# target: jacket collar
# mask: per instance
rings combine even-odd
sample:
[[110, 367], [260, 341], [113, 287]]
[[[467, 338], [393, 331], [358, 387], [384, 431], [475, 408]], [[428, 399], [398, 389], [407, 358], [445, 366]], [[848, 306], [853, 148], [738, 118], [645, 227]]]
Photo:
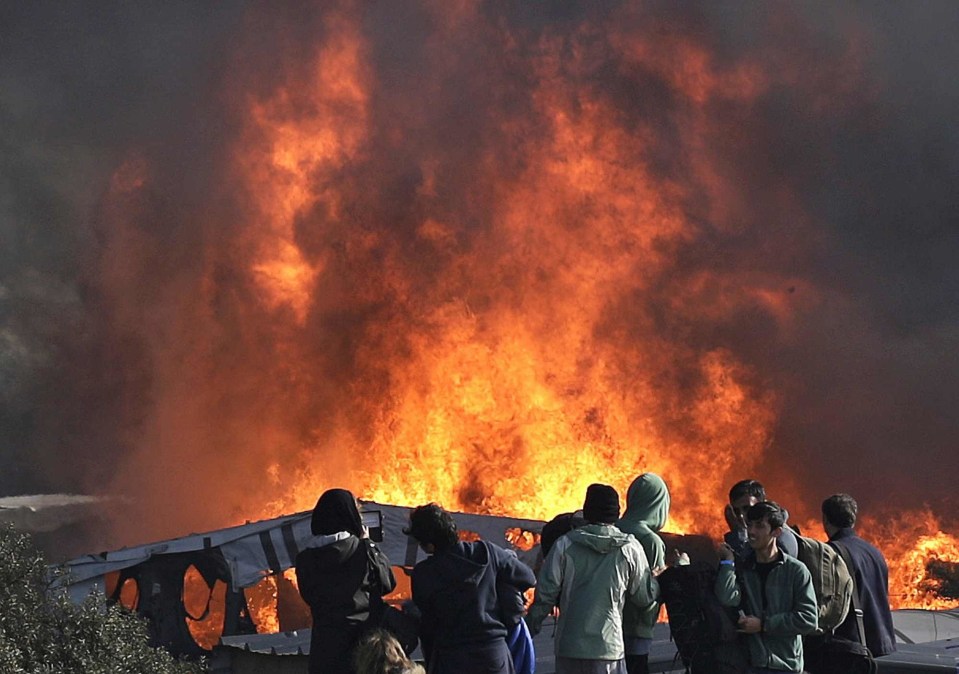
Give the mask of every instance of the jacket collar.
[[851, 528], [841, 528], [828, 540], [833, 541], [848, 538], [856, 537], [856, 533], [854, 529], [850, 527]]
[[[744, 568], [751, 569], [755, 569], [756, 564], [758, 564], [754, 550], [750, 550], [750, 554], [746, 558], [743, 563]], [[778, 548], [776, 557], [772, 562], [773, 564], [780, 565], [784, 563], [784, 554], [782, 550]]]

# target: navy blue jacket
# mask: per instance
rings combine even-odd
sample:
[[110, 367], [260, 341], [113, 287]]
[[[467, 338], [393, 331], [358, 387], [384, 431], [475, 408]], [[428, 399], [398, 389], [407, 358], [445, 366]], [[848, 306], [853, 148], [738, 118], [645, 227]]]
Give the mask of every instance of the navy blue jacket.
[[[831, 543], [838, 542], [847, 548], [854, 567], [856, 586], [858, 590], [863, 619], [866, 644], [873, 656], [878, 657], [895, 651], [895, 637], [888, 597], [888, 567], [883, 555], [876, 547], [859, 537], [853, 528], [843, 528], [830, 538]], [[846, 619], [835, 631], [834, 636], [859, 643], [858, 630], [854, 613], [851, 609]]]
[[535, 577], [532, 571], [511, 553], [486, 541], [459, 542], [449, 549], [438, 552], [420, 563], [413, 570], [411, 584], [413, 601], [422, 614], [421, 635], [424, 652], [429, 661], [433, 650], [462, 652], [486, 646], [497, 641], [504, 644], [507, 633], [499, 594], [508, 588], [521, 592], [535, 585]]

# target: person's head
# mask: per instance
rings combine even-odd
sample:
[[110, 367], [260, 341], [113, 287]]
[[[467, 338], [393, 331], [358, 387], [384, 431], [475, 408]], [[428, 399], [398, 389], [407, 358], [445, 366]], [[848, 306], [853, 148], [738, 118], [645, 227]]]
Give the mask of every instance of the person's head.
[[665, 526], [668, 519], [670, 506], [670, 497], [668, 488], [664, 480], [656, 474], [649, 472], [642, 474], [635, 478], [628, 488], [626, 496], [626, 508], [620, 524], [627, 527], [624, 531], [637, 533], [629, 528], [642, 523], [654, 532], [658, 532]]
[[422, 672], [423, 670], [409, 660], [398, 641], [389, 631], [378, 629], [370, 632], [361, 638], [354, 652], [354, 666], [357, 674], [400, 674]]
[[834, 535], [839, 529], [855, 527], [858, 513], [858, 505], [854, 498], [848, 494], [841, 493], [832, 495], [822, 502], [822, 520], [824, 529], [829, 536]]
[[329, 535], [344, 531], [359, 537], [364, 536], [362, 520], [356, 499], [350, 491], [343, 489], [330, 489], [323, 493], [318, 500], [313, 510], [311, 522], [311, 530], [314, 535]]
[[770, 501], [764, 501], [751, 506], [746, 513], [746, 526], [749, 545], [756, 551], [768, 549], [773, 541], [778, 538], [781, 533], [785, 520], [783, 509], [777, 503]]
[[583, 508], [583, 516], [587, 522], [592, 523], [613, 524], [619, 519], [620, 507], [618, 494], [612, 486], [595, 483], [588, 486]]
[[416, 508], [410, 513], [409, 524], [403, 531], [406, 535], [411, 536], [429, 553], [445, 550], [456, 544], [458, 540], [457, 527], [451, 515], [441, 507], [433, 502]]
[[556, 516], [544, 525], [542, 529], [540, 543], [542, 554], [544, 559], [558, 539], [573, 529], [583, 526], [586, 522], [581, 510], [571, 513], [563, 513]]
[[750, 507], [760, 502], [766, 501], [766, 493], [762, 484], [756, 480], [748, 479], [736, 483], [729, 491], [729, 503], [733, 513], [734, 519], [739, 522], [741, 526], [745, 526], [746, 522], [745, 515]]

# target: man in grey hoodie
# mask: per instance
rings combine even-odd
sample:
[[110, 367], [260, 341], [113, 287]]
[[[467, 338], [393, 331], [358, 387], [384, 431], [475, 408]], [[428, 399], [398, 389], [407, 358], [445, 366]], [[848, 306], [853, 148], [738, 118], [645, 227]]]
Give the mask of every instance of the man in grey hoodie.
[[[658, 532], [664, 527], [669, 515], [670, 497], [666, 483], [655, 473], [645, 473], [634, 479], [627, 492], [627, 505], [625, 513], [617, 525], [620, 530], [636, 537], [644, 549], [649, 566], [654, 570], [665, 566], [666, 547]], [[653, 628], [658, 618], [661, 605], [658, 601], [643, 608], [628, 603], [624, 608], [623, 628], [627, 674], [648, 674], [648, 657], [652, 641]]]
[[659, 597], [659, 586], [652, 574], [642, 547], [633, 535], [622, 533], [614, 524], [619, 517], [619, 499], [614, 487], [594, 483], [588, 487], [583, 512], [587, 524], [560, 537], [547, 555], [538, 579], [535, 599], [527, 618], [531, 632], [538, 633], [544, 619], [558, 602], [560, 607], [556, 636], [556, 674], [626, 674], [622, 625], [624, 605], [630, 603], [647, 610]]

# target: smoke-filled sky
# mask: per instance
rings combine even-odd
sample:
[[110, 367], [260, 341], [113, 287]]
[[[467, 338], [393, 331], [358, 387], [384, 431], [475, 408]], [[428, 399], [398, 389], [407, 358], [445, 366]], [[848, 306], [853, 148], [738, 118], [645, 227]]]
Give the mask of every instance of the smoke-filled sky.
[[[656, 403], [635, 403], [630, 383], [620, 384], [625, 414], [642, 414], [652, 439], [643, 462], [683, 442], [721, 443], [723, 431], [689, 430], [692, 403], [712, 362], [755, 404], [736, 408], [759, 435], [742, 446], [742, 466], [812, 514], [821, 497], [842, 489], [858, 496], [863, 508], [933, 506], [954, 517], [959, 457], [959, 81], [959, 7], [954, 3], [481, 3], [429, 3], [2, 3], [0, 16], [0, 495], [55, 491], [132, 495], [144, 511], [168, 513], [148, 530], [158, 536], [260, 515], [249, 502], [292, 487], [298, 476], [381, 458], [379, 424], [423, 388], [400, 386], [427, 354], [476, 346], [509, 352], [494, 313], [529, 317], [524, 334], [564, 332], [553, 320], [588, 296], [588, 345], [561, 376], [564, 401], [577, 399], [570, 372], [605, 381], [614, 370], [655, 395]], [[597, 252], [588, 272], [579, 265], [607, 218], [615, 225], [601, 242], [630, 273], [607, 273]], [[434, 327], [453, 297], [474, 325], [472, 338]], [[260, 286], [278, 260], [307, 269], [272, 296]], [[592, 399], [588, 420], [615, 447], [614, 412]], [[459, 494], [465, 504], [483, 501], [490, 480], [473, 474]], [[522, 218], [556, 221], [556, 234], [519, 232], [512, 223]], [[578, 176], [575, 196], [547, 178], [558, 164]], [[284, 142], [305, 153], [292, 169], [279, 154]], [[269, 206], [293, 202], [284, 230]], [[642, 211], [656, 227], [633, 223]]]

